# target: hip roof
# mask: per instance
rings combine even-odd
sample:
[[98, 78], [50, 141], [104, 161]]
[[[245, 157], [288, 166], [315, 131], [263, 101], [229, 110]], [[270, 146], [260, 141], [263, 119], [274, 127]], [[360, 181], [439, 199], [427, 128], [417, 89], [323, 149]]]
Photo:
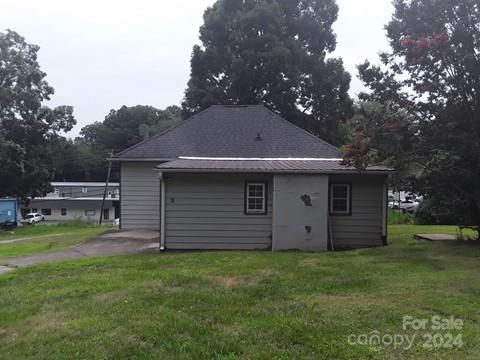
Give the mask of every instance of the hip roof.
[[215, 105], [194, 116], [177, 126], [167, 130], [114, 156], [111, 160], [126, 161], [134, 161], [160, 159], [175, 159], [182, 156], [199, 157], [227, 157], [286, 158], [290, 157], [299, 158], [307, 157], [312, 158], [337, 158], [341, 157], [337, 148], [300, 128], [271, 111], [262, 106], [257, 105], [241, 106], [231, 106]]

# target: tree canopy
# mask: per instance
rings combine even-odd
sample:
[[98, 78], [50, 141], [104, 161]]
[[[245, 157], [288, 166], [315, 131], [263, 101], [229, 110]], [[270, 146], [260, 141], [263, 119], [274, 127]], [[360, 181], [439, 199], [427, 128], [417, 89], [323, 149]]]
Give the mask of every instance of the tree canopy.
[[373, 102], [359, 102], [354, 106], [355, 114], [347, 123], [348, 134], [347, 143], [344, 147], [344, 164], [354, 166], [360, 169], [365, 169], [369, 164], [384, 165], [396, 170], [395, 174], [391, 179], [391, 186], [398, 189], [408, 185], [414, 173], [418, 170], [416, 160], [412, 154], [414, 147], [412, 141], [415, 129], [412, 125], [412, 117], [406, 112], [401, 109], [397, 109], [389, 102], [381, 103]]
[[0, 197], [13, 196], [24, 198], [44, 195], [49, 189], [51, 180], [53, 176], [53, 170], [51, 166], [51, 155], [46, 149], [48, 142], [59, 137], [59, 133], [63, 131], [69, 131], [75, 123], [73, 115], [73, 108], [69, 106], [60, 106], [52, 109], [43, 103], [53, 96], [54, 90], [45, 79], [46, 75], [41, 69], [37, 60], [38, 46], [27, 43], [24, 38], [14, 31], [8, 30], [0, 35]]
[[335, 0], [244, 0], [219, 0], [205, 11], [203, 25], [200, 29], [200, 38], [203, 46], [194, 45], [191, 61], [191, 75], [182, 105], [184, 116], [190, 116], [214, 104], [263, 104], [290, 120], [328, 141], [338, 145], [342, 141], [341, 123], [351, 116], [352, 102], [348, 94], [350, 76], [344, 69], [341, 59], [329, 56], [336, 48], [336, 38], [331, 27], [337, 19], [338, 9]]
[[[54, 170], [54, 180], [59, 181], [106, 181], [107, 165], [105, 160], [108, 155], [108, 151], [103, 149], [98, 149], [93, 147], [82, 138], [72, 139], [68, 139], [63, 137], [50, 142], [48, 148], [52, 155], [52, 167]], [[116, 168], [112, 173], [112, 181], [118, 181], [118, 174]]]
[[[95, 122], [82, 128], [80, 136], [73, 140], [62, 138], [50, 142], [49, 148], [53, 155], [52, 166], [55, 170], [55, 179], [60, 181], [64, 180], [77, 181], [104, 181], [106, 177], [106, 159], [112, 150], [116, 153], [121, 151], [180, 122], [181, 118], [181, 108], [175, 105], [169, 106], [162, 110], [151, 106], [138, 105], [130, 107], [124, 106], [116, 110], [111, 110], [106, 116], [103, 122]], [[119, 176], [118, 169], [114, 166], [112, 170], [111, 179], [118, 182]]]
[[158, 133], [180, 122], [181, 120], [181, 109], [177, 106], [169, 106], [163, 110], [150, 106], [138, 105], [130, 107], [124, 106], [117, 110], [111, 110], [106, 116], [103, 122], [98, 122], [85, 126], [80, 133], [82, 139], [88, 144], [95, 148], [117, 152], [121, 151], [143, 140], [147, 131], [150, 136]]
[[383, 103], [391, 103], [392, 107], [407, 112], [410, 117], [410, 127], [415, 135], [411, 137], [412, 154], [422, 166], [416, 177], [416, 187], [431, 198], [439, 199], [436, 203], [448, 203], [451, 209], [457, 213], [456, 219], [459, 223], [480, 226], [480, 144], [478, 140], [480, 132], [480, 4], [475, 0], [394, 0], [395, 13], [386, 29], [392, 51], [381, 54], [381, 66], [374, 66], [367, 62], [359, 66], [360, 77], [372, 93], [361, 96], [365, 100], [372, 100]]

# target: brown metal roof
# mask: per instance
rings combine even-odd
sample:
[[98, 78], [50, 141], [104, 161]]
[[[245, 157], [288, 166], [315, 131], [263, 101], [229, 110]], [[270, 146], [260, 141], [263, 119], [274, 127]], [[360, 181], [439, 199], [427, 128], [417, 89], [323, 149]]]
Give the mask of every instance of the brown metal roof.
[[390, 172], [392, 169], [380, 166], [372, 166], [362, 171], [355, 168], [341, 165], [339, 161], [325, 160], [214, 160], [192, 159], [179, 159], [161, 164], [156, 167], [157, 169], [168, 172], [263, 172], [271, 173], [280, 172], [305, 173], [324, 173], [328, 172], [341, 173], [345, 172], [349, 173], [370, 172]]

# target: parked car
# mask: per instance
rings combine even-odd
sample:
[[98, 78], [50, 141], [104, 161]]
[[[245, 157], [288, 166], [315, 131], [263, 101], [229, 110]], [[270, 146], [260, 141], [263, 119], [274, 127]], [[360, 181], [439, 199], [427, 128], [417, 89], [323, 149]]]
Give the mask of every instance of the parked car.
[[33, 224], [38, 223], [44, 220], [44, 215], [43, 215], [39, 213], [27, 213], [21, 221], [22, 224]]
[[410, 200], [403, 200], [399, 202], [397, 206], [398, 206], [397, 209], [400, 209], [403, 213], [407, 212], [411, 213], [415, 212], [420, 204], [419, 202]]
[[389, 199], [388, 203], [388, 207], [392, 209], [398, 209], [399, 207], [399, 201], [391, 200]]

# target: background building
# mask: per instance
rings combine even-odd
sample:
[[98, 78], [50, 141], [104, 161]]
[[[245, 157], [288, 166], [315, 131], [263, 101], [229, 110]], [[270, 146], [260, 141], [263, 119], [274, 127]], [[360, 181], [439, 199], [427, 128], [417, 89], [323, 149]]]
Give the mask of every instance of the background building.
[[[53, 191], [44, 197], [31, 199], [28, 204], [23, 204], [19, 205], [19, 216], [23, 217], [26, 213], [35, 212], [42, 213], [45, 217], [45, 221], [59, 222], [75, 220], [80, 218], [87, 221], [98, 222], [100, 218], [101, 207], [105, 185], [105, 183], [99, 182], [52, 182]], [[119, 183], [109, 183], [105, 200], [104, 208], [102, 216], [104, 222], [112, 222], [119, 217], [119, 201], [120, 197], [119, 188]]]

